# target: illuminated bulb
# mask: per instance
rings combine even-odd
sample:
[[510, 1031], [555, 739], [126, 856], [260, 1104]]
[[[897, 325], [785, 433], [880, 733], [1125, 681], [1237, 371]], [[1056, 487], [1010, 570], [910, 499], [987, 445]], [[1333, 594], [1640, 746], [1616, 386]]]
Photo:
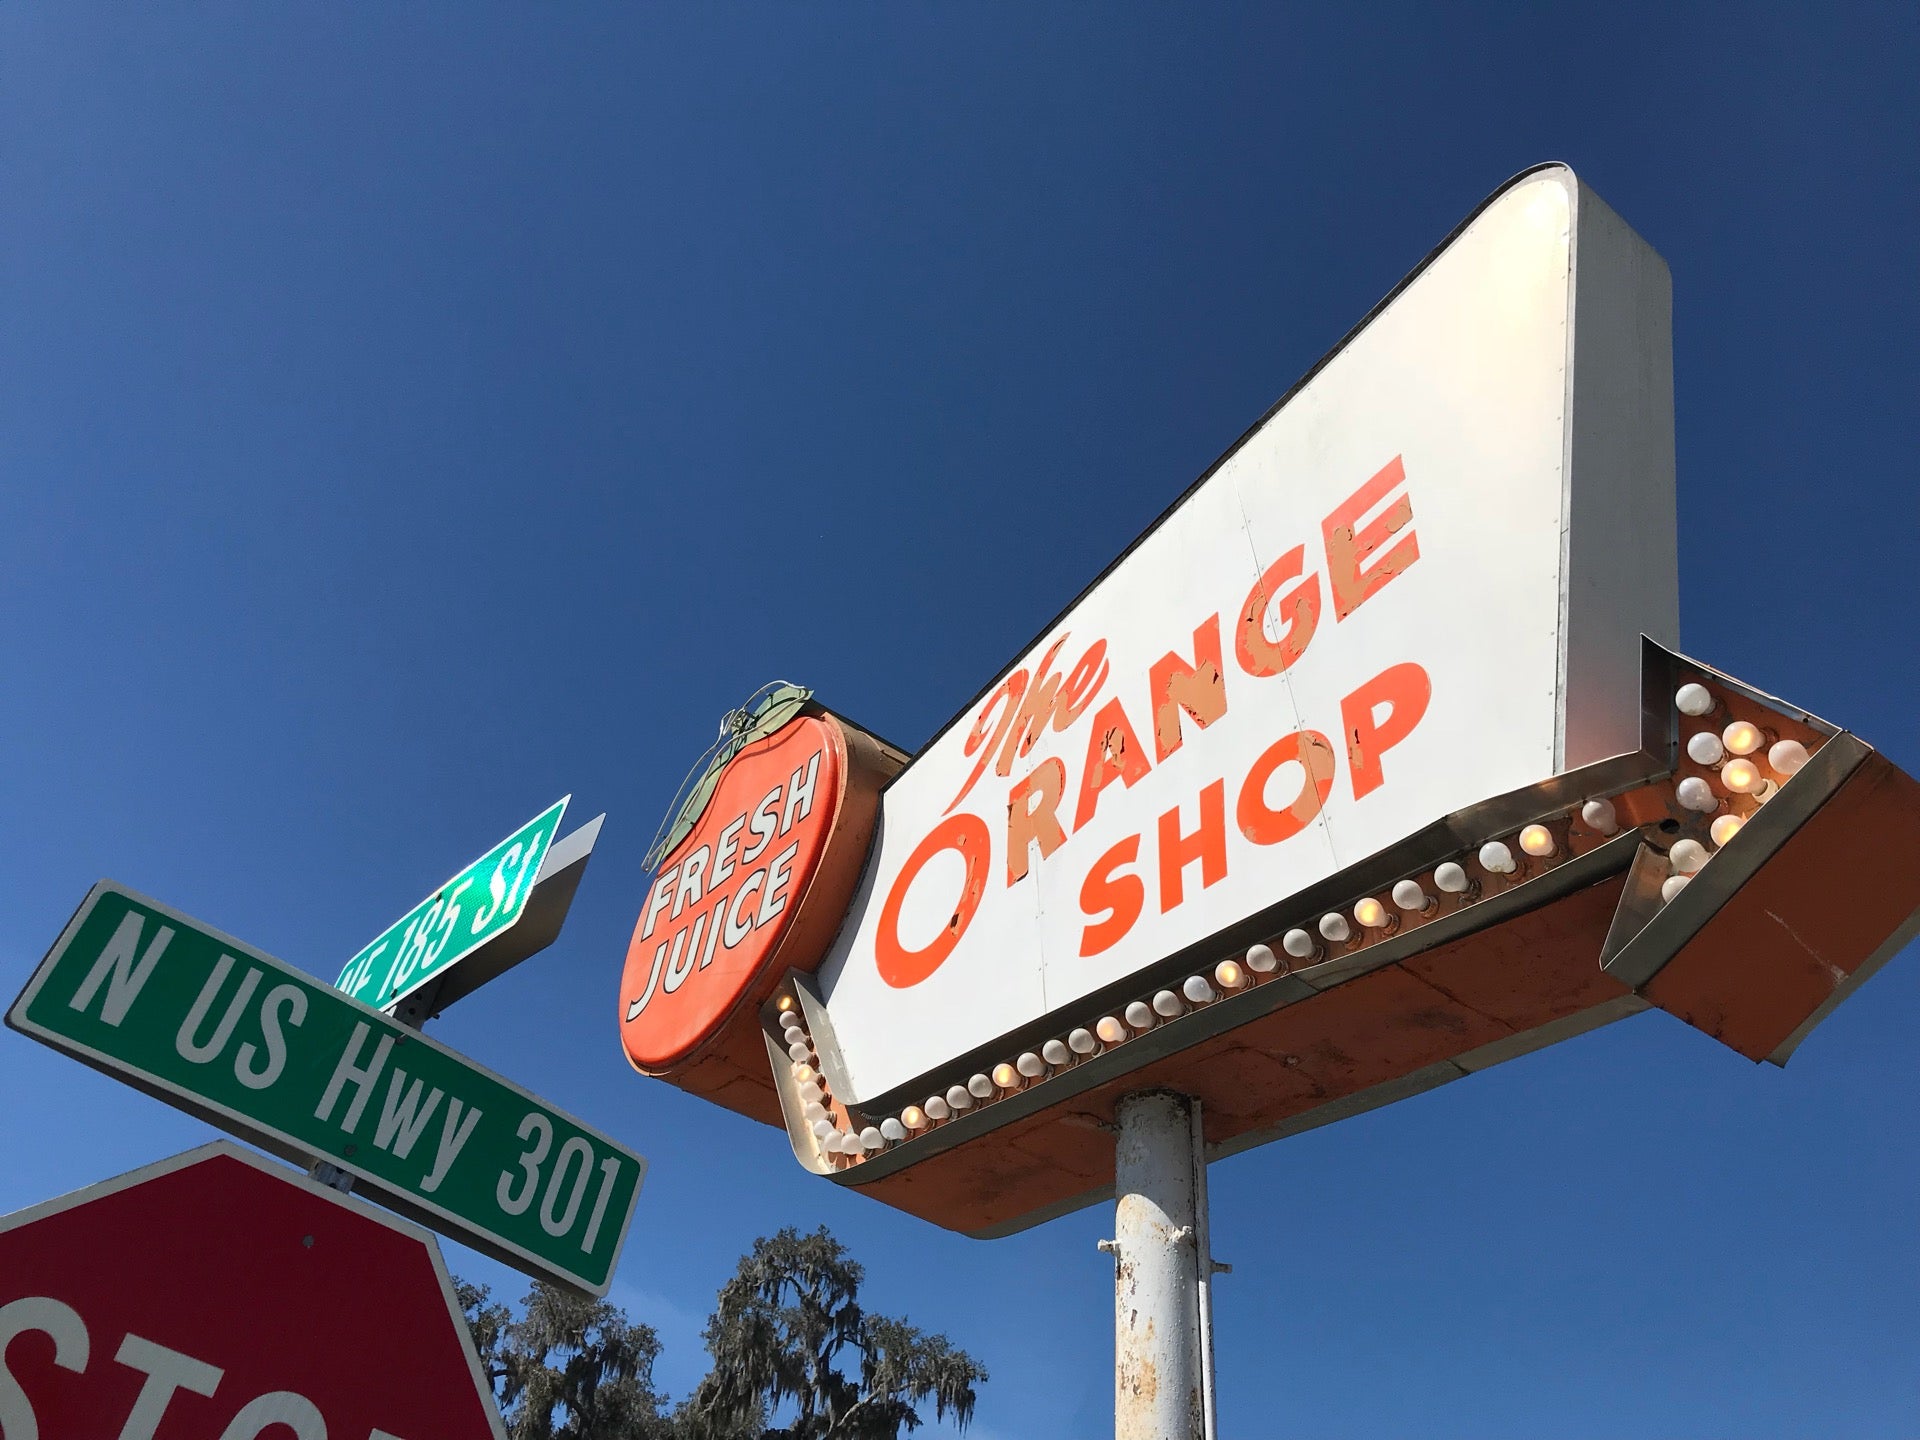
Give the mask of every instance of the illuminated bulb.
[[878, 1127], [869, 1126], [862, 1130], [859, 1137], [862, 1145], [867, 1151], [876, 1151], [884, 1147], [885, 1138]]
[[1311, 934], [1305, 929], [1295, 928], [1286, 932], [1282, 939], [1282, 947], [1291, 958], [1303, 960], [1311, 958], [1317, 951], [1319, 947]]
[[818, 1122], [826, 1118], [828, 1113], [823, 1104], [815, 1101], [804, 1106], [803, 1115], [810, 1122]]
[[791, 1012], [795, 1007], [795, 999], [790, 995], [782, 994], [777, 1001], [777, 1009], [781, 1012]]
[[1351, 928], [1345, 917], [1337, 913], [1329, 913], [1321, 917], [1318, 926], [1321, 935], [1330, 943], [1343, 943], [1351, 937]]
[[929, 1097], [922, 1108], [929, 1122], [944, 1121], [950, 1117], [952, 1110], [943, 1096], [935, 1095]]
[[805, 1062], [809, 1057], [811, 1053], [810, 1047], [803, 1040], [794, 1042], [787, 1047], [790, 1058], [793, 1062]]
[[1742, 758], [1729, 761], [1720, 772], [1722, 782], [1729, 790], [1742, 794], [1749, 793], [1759, 788], [1763, 779], [1757, 766], [1750, 760]]
[[882, 1139], [892, 1142], [896, 1142], [906, 1139], [907, 1131], [901, 1120], [890, 1117], [883, 1121], [879, 1128]]
[[1127, 1025], [1135, 1030], [1144, 1032], [1154, 1025], [1154, 1013], [1146, 1003], [1136, 1001], [1127, 1006], [1124, 1015]]
[[1407, 879], [1396, 883], [1391, 893], [1391, 897], [1395, 905], [1404, 911], [1413, 912], [1423, 912], [1436, 903], [1415, 880]]
[[993, 1086], [1000, 1089], [1010, 1090], [1019, 1088], [1021, 1078], [1017, 1068], [1012, 1064], [1002, 1062], [994, 1067], [991, 1076]]
[[826, 1118], [815, 1119], [812, 1125], [812, 1132], [818, 1140], [824, 1140], [832, 1134], [835, 1128], [833, 1122]]
[[1231, 960], [1224, 960], [1217, 965], [1214, 972], [1215, 982], [1224, 990], [1230, 991], [1239, 989], [1246, 984], [1248, 979], [1247, 972], [1238, 962]]
[[1502, 874], [1512, 874], [1517, 867], [1511, 852], [1503, 842], [1493, 841], [1482, 846], [1479, 852], [1479, 860], [1481, 865], [1490, 872]]
[[977, 1073], [967, 1081], [966, 1089], [974, 1098], [983, 1100], [990, 1098], [995, 1087], [992, 1079], [989, 1075], [982, 1073]]
[[1057, 1039], [1051, 1039], [1043, 1044], [1040, 1054], [1047, 1066], [1060, 1067], [1070, 1063], [1072, 1053], [1067, 1044]]
[[817, 1077], [817, 1072], [810, 1066], [804, 1063], [797, 1063], [792, 1066], [792, 1073], [796, 1082], [803, 1085], [814, 1081]]
[[1661, 890], [1661, 895], [1663, 902], [1670, 903], [1686, 886], [1690, 881], [1691, 877], [1687, 875], [1676, 875], [1667, 879], [1663, 884]]
[[1355, 919], [1364, 927], [1370, 929], [1382, 928], [1388, 923], [1389, 917], [1387, 909], [1377, 898], [1365, 897], [1356, 903], [1354, 910]]
[[1095, 1036], [1085, 1028], [1077, 1028], [1068, 1035], [1067, 1044], [1070, 1050], [1077, 1054], [1084, 1055], [1092, 1054], [1096, 1047], [1097, 1042]]
[[1685, 808], [1704, 813], [1718, 809], [1719, 802], [1707, 781], [1700, 777], [1689, 777], [1680, 781], [1676, 788], [1676, 799]]
[[1696, 683], [1682, 685], [1675, 695], [1675, 706], [1681, 713], [1696, 717], [1706, 715], [1714, 709], [1715, 702], [1711, 693], [1705, 686]]
[[1723, 730], [1721, 738], [1727, 751], [1736, 756], [1750, 755], [1761, 746], [1764, 740], [1764, 734], [1759, 727], [1747, 721], [1739, 720], [1731, 723]]
[[1673, 873], [1683, 875], [1691, 875], [1701, 869], [1707, 862], [1709, 855], [1705, 847], [1694, 839], [1682, 839], [1671, 847], [1668, 857]]
[[1206, 1004], [1218, 997], [1208, 981], [1202, 976], [1196, 975], [1187, 978], [1183, 983], [1181, 992], [1187, 1000], [1196, 1005]]
[[1796, 773], [1808, 763], [1810, 756], [1805, 746], [1797, 741], [1789, 739], [1777, 742], [1769, 749], [1767, 757], [1769, 767], [1777, 774], [1783, 777], [1789, 777]]
[[[1161, 990], [1154, 995], [1151, 1004], [1154, 1012], [1161, 1017], [1173, 1018], [1184, 1012], [1184, 1007], [1179, 996], [1170, 990]], [[1129, 1013], [1130, 1023], [1133, 1016]]]
[[1437, 867], [1434, 872], [1434, 882], [1438, 888], [1449, 893], [1457, 894], [1464, 893], [1470, 889], [1472, 883], [1465, 869], [1455, 862], [1446, 862]]
[[802, 1104], [816, 1102], [824, 1099], [824, 1089], [817, 1083], [797, 1086], [797, 1092]]
[[970, 1109], [974, 1103], [973, 1097], [965, 1086], [956, 1085], [948, 1089], [944, 1098], [950, 1110], [958, 1112]]
[[1519, 843], [1523, 851], [1530, 856], [1541, 858], [1552, 856], [1556, 849], [1555, 839], [1548, 827], [1538, 824], [1532, 824], [1523, 828], [1519, 836]]
[[1613, 835], [1619, 828], [1617, 814], [1614, 806], [1610, 800], [1602, 798], [1586, 802], [1581, 808], [1581, 818], [1587, 826], [1602, 835]]
[[1112, 1045], [1120, 1043], [1127, 1038], [1126, 1028], [1119, 1019], [1110, 1016], [1100, 1018], [1095, 1027], [1098, 1038], [1103, 1044]]
[[1270, 947], [1263, 944], [1255, 944], [1246, 951], [1245, 961], [1247, 968], [1256, 973], [1263, 974], [1271, 973], [1278, 968], [1278, 958]]
[[1724, 847], [1743, 826], [1745, 822], [1742, 817], [1731, 814], [1716, 817], [1710, 828], [1710, 836], [1715, 847]]
[[927, 1127], [929, 1120], [928, 1114], [921, 1107], [910, 1105], [903, 1110], [900, 1117], [900, 1122], [906, 1131], [916, 1132]]
[[1719, 736], [1710, 731], [1702, 731], [1690, 737], [1686, 745], [1687, 756], [1695, 763], [1704, 766], [1714, 766], [1724, 758], [1725, 748]]

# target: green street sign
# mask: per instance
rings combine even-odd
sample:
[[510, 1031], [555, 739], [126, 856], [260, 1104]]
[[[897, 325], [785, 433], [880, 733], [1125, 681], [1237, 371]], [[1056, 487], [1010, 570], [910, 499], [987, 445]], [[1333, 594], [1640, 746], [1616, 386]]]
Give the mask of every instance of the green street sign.
[[115, 884], [104, 880], [95, 886], [5, 1017], [8, 1026], [299, 1164], [322, 1158], [358, 1178], [358, 1191], [516, 1268], [598, 1296], [607, 1293], [646, 1167], [641, 1157], [459, 1054], [271, 956]]
[[538, 873], [560, 824], [570, 796], [560, 800], [466, 867], [352, 958], [336, 981], [337, 988], [368, 1004], [382, 1009], [404, 999], [521, 919]]

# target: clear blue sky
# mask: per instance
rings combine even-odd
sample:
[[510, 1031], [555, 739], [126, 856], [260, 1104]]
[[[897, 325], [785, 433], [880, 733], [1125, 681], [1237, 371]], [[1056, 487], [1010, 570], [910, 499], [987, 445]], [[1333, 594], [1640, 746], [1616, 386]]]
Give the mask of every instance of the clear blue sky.
[[[697, 1327], [740, 1251], [777, 1225], [827, 1223], [869, 1266], [871, 1303], [948, 1333], [992, 1367], [975, 1432], [989, 1439], [1110, 1434], [1111, 1286], [1102, 1208], [993, 1244], [955, 1238], [800, 1173], [781, 1136], [630, 1073], [616, 1044], [613, 995], [655, 822], [722, 712], [763, 680], [792, 677], [887, 737], [918, 745], [1495, 185], [1532, 161], [1566, 159], [1669, 259], [1675, 280], [1683, 644], [1705, 660], [1832, 718], [1920, 770], [1914, 628], [1917, 181], [1914, 8], [1457, 7], [56, 5], [0, 6], [0, 793], [10, 856], [0, 902], [0, 990], [14, 991], [92, 881], [110, 875], [325, 976], [447, 874], [563, 792], [610, 820], [562, 942], [440, 1021], [437, 1035], [625, 1139], [654, 1162], [614, 1296], [666, 1337], [661, 1379], [683, 1391], [703, 1372]], [[1907, 953], [1814, 1035], [1786, 1072], [1754, 1067], [1671, 1018], [1651, 1014], [1421, 1098], [1222, 1163], [1214, 1173], [1223, 1435], [1911, 1435], [1920, 1429], [1918, 956]], [[0, 1211], [197, 1144], [206, 1128], [10, 1033], [0, 1035]], [[454, 1266], [518, 1294], [518, 1277], [450, 1246]]]

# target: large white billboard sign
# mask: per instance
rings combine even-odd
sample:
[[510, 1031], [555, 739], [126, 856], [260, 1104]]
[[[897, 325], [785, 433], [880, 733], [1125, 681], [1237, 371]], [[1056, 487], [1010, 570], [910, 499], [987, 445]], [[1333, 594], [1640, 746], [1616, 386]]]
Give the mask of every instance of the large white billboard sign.
[[943, 1064], [1053, 1014], [1082, 1025], [1075, 1002], [1207, 938], [1468, 805], [1639, 745], [1638, 636], [1677, 642], [1668, 274], [1655, 253], [1561, 166], [1527, 173], [1496, 195], [892, 781], [857, 899], [818, 976], [853, 1102], [939, 1075]]

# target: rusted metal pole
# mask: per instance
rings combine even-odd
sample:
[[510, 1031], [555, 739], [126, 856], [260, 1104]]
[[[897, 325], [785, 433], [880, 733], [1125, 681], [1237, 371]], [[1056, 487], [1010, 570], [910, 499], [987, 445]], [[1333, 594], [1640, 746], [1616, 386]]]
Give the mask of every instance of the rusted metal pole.
[[1101, 1244], [1115, 1256], [1116, 1343], [1115, 1440], [1206, 1440], [1208, 1402], [1203, 1364], [1201, 1267], [1212, 1263], [1202, 1252], [1199, 1207], [1205, 1183], [1196, 1163], [1197, 1107], [1188, 1097], [1167, 1091], [1143, 1091], [1124, 1097], [1117, 1106], [1115, 1239]]

